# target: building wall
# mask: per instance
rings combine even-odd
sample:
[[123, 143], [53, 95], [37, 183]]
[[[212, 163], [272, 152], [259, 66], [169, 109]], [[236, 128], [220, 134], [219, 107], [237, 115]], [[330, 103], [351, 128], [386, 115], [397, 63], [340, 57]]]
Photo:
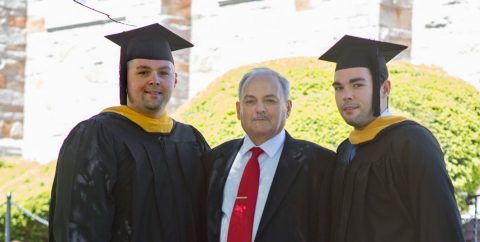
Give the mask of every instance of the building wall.
[[[272, 59], [296, 56], [319, 56], [328, 48], [345, 34], [356, 35], [369, 38], [398, 42], [411, 45], [411, 3], [406, 0], [393, 2], [385, 0], [381, 2], [366, 0], [349, 1], [345, 0], [330, 1], [320, 0], [297, 0], [285, 1], [267, 0], [246, 2], [224, 6], [218, 5], [222, 1], [202, 0], [197, 0], [192, 3], [193, 23], [192, 40], [197, 46], [191, 50], [191, 61], [190, 96], [207, 87], [210, 82], [230, 69], [241, 65], [255, 63]], [[409, 58], [409, 51], [405, 51], [401, 58]]]
[[18, 155], [20, 152], [21, 140], [23, 136], [23, 128], [24, 90], [24, 84], [25, 82], [24, 75], [26, 56], [25, 57], [26, 39], [26, 0], [13, 1], [5, 0], [0, 0], [0, 75], [0, 155]]
[[[411, 46], [399, 58], [410, 59], [417, 64], [434, 64], [442, 67], [450, 73], [479, 86], [480, 70], [476, 64], [480, 56], [479, 44], [480, 34], [480, 2], [471, 0], [418, 0], [359, 0], [355, 1], [341, 0], [203, 0], [183, 1], [165, 0], [125, 1], [103, 0], [84, 0], [85, 4], [90, 4], [100, 10], [107, 10], [112, 17], [121, 21], [139, 26], [154, 22], [170, 24], [173, 29], [195, 44], [194, 48], [176, 54], [176, 65], [181, 74], [169, 112], [200, 91], [208, 87], [209, 83], [227, 71], [238, 66], [273, 59], [296, 56], [318, 56], [345, 34], [403, 43]], [[118, 104], [118, 61], [119, 49], [102, 36], [127, 29], [126, 25], [105, 22], [105, 16], [82, 7], [72, 1], [58, 0], [28, 0], [27, 16], [28, 36], [26, 68], [20, 64], [14, 69], [20, 73], [25, 69], [25, 99], [20, 91], [16, 97], [7, 99], [18, 104], [24, 103], [24, 113], [18, 112], [18, 121], [24, 120], [23, 158], [45, 162], [56, 158], [61, 142], [75, 124], [99, 112], [106, 107]], [[17, 5], [19, 1], [0, 0], [3, 5]], [[452, 44], [453, 39], [460, 42], [459, 46]], [[22, 23], [17, 20], [11, 23]]]
[[414, 3], [412, 19], [412, 52], [411, 61], [415, 64], [424, 64], [433, 65], [441, 67], [450, 74], [463, 79], [467, 81], [480, 90], [480, 69], [478, 64], [480, 60], [480, 1], [476, 0], [434, 0], [436, 1], [415, 0]]

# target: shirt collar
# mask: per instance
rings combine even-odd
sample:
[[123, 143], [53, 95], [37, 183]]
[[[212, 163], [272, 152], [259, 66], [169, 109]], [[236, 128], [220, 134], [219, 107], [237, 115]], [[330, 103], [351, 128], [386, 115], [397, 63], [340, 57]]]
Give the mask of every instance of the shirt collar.
[[381, 113], [380, 117], [381, 115], [381, 117], [384, 116], [392, 115], [388, 107]]
[[[285, 140], [286, 135], [285, 130], [282, 129], [279, 133], [265, 142], [259, 146], [270, 158], [272, 157], [279, 151], [283, 144]], [[251, 148], [255, 146], [251, 139], [250, 139], [248, 135], [245, 135], [243, 144], [239, 151], [241, 155], [243, 155], [248, 152], [249, 152]]]

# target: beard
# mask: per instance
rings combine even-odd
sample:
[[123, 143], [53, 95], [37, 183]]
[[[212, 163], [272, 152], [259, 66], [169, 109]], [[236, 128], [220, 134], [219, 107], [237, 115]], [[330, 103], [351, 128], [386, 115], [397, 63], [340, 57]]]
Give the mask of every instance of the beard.
[[164, 108], [168, 102], [168, 99], [166, 97], [162, 96], [157, 99], [150, 100], [146, 99], [143, 100], [143, 105], [146, 110], [153, 111], [158, 111]]
[[152, 98], [145, 95], [141, 96], [136, 97], [138, 98], [133, 98], [129, 95], [127, 96], [128, 100], [128, 106], [132, 107], [138, 112], [153, 116], [160, 112], [164, 111], [163, 110], [166, 106], [168, 102], [169, 98], [162, 95], [159, 96], [155, 98]]
[[353, 127], [358, 130], [358, 129], [362, 129], [375, 119], [375, 118], [373, 115], [373, 113], [359, 113], [355, 115], [350, 115], [342, 114], [342, 116], [345, 122], [349, 125]]

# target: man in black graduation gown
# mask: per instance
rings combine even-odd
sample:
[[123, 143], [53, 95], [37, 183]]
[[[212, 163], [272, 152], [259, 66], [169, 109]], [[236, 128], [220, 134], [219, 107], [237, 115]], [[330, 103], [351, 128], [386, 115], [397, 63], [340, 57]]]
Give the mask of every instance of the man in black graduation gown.
[[198, 242], [205, 241], [205, 177], [200, 159], [202, 153], [210, 148], [201, 134], [192, 126], [175, 121], [166, 113], [166, 107], [177, 81], [177, 77], [171, 51], [194, 46], [158, 23], [105, 37], [121, 46], [120, 65], [120, 106], [108, 108], [87, 120], [80, 123], [73, 129], [65, 140], [60, 151], [52, 191], [49, 219], [49, 240], [58, 242], [77, 241], [100, 242], [104, 241], [167, 242]]
[[442, 151], [438, 142], [429, 130], [420, 124], [402, 117], [391, 115], [388, 109], [388, 98], [391, 88], [386, 63], [405, 48], [406, 46], [360, 38], [346, 35], [340, 40], [319, 59], [337, 63], [333, 83], [337, 107], [345, 122], [354, 128], [350, 135], [338, 148], [332, 190], [333, 205], [332, 242], [456, 242], [463, 241], [460, 218], [454, 195], [454, 190], [446, 169]]
[[[236, 105], [238, 118], [246, 134], [243, 138], [226, 142], [216, 147], [206, 154], [205, 161], [209, 176], [207, 202], [208, 242], [300, 242], [327, 241], [329, 229], [329, 192], [334, 152], [310, 142], [293, 138], [283, 129], [293, 105], [289, 99], [289, 82], [277, 72], [267, 68], [256, 68], [244, 75], [239, 85], [239, 100]], [[256, 176], [253, 178], [251, 155], [261, 148], [256, 165]], [[256, 181], [255, 185], [247, 186], [250, 177]], [[255, 189], [254, 193], [250, 194], [247, 188]]]

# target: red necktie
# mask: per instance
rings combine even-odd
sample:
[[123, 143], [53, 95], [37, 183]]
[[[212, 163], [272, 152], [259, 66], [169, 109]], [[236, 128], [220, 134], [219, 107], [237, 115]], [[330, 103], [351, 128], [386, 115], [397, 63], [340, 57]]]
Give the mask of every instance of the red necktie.
[[252, 154], [247, 163], [241, 179], [235, 203], [232, 212], [228, 232], [227, 242], [250, 242], [252, 239], [252, 234], [254, 217], [257, 198], [259, 183], [260, 170], [258, 160], [258, 156], [264, 151], [258, 147], [253, 147], [251, 150]]

